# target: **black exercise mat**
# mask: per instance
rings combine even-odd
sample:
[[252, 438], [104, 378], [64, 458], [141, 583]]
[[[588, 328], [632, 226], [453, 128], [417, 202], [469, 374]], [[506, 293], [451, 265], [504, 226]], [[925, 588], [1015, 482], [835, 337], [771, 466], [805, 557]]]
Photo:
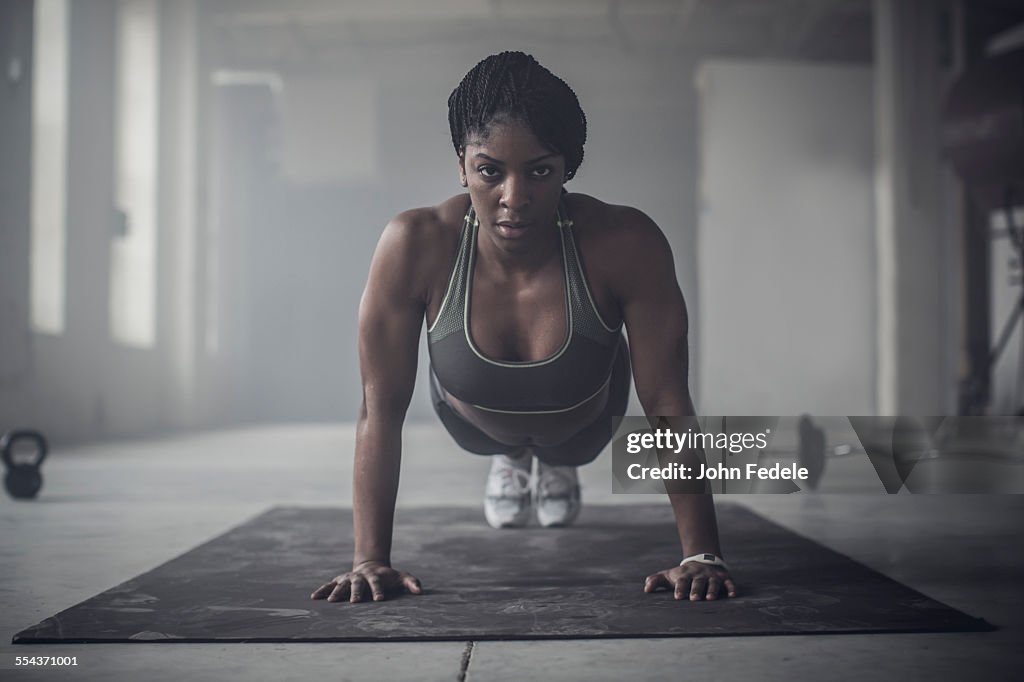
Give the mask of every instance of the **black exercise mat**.
[[742, 597], [712, 602], [675, 601], [670, 592], [642, 593], [643, 576], [678, 562], [678, 543], [668, 504], [656, 507], [586, 507], [576, 525], [566, 529], [533, 528], [497, 531], [485, 526], [480, 509], [442, 508], [398, 511], [395, 535], [395, 565], [420, 577], [426, 594], [358, 604], [311, 601], [308, 594], [343, 567], [351, 554], [351, 511], [317, 508], [275, 508], [147, 573], [85, 601], [15, 635], [14, 643], [64, 642], [458, 640], [894, 632], [974, 631], [993, 629], [986, 622], [961, 613], [737, 505], [718, 504], [723, 545], [741, 587]]

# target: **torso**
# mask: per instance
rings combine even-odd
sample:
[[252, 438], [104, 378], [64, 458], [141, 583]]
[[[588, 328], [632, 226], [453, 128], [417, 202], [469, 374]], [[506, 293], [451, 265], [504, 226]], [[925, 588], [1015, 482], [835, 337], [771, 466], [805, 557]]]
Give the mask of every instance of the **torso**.
[[[543, 361], [556, 355], [567, 341], [568, 327], [565, 273], [561, 252], [555, 253], [536, 271], [527, 276], [510, 278], [480, 256], [478, 248], [469, 280], [471, 290], [468, 309], [470, 341], [479, 353], [498, 362], [518, 363]], [[479, 408], [450, 394], [445, 397], [450, 405], [467, 420], [497, 440], [513, 445], [555, 445], [564, 441], [592, 422], [605, 406], [608, 396], [606, 387], [570, 410], [544, 414], [497, 412]], [[622, 318], [607, 274], [614, 265], [612, 250], [607, 245], [608, 206], [589, 197], [570, 194], [563, 199], [574, 224], [573, 231], [577, 251], [595, 308], [608, 327], [618, 327]], [[426, 322], [429, 329], [436, 321], [447, 291], [469, 201], [468, 195], [454, 198], [438, 208], [438, 234], [442, 236], [430, 255], [431, 280], [426, 293]]]

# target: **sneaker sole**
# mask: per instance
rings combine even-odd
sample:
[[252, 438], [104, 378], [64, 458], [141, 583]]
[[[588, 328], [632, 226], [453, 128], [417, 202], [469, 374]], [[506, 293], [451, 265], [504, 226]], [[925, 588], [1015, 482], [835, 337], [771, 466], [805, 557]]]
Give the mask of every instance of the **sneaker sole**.
[[529, 522], [531, 515], [531, 501], [528, 499], [523, 510], [521, 511], [510, 520], [495, 518], [487, 507], [486, 500], [484, 506], [484, 512], [486, 521], [491, 527], [496, 529], [517, 528], [525, 527]]
[[567, 517], [558, 519], [544, 518], [543, 514], [538, 509], [538, 521], [542, 527], [551, 528], [557, 528], [569, 526], [578, 518], [581, 507], [579, 504], [576, 509]]

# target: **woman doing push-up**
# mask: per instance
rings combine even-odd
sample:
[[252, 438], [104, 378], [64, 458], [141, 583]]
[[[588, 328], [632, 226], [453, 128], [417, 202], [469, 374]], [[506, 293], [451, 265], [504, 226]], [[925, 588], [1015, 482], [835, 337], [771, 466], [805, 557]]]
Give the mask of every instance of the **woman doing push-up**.
[[[641, 211], [563, 190], [582, 163], [587, 120], [572, 89], [526, 53], [507, 52], [484, 59], [467, 74], [449, 98], [449, 122], [463, 193], [432, 207], [403, 211], [386, 226], [373, 258], [359, 313], [359, 346], [364, 398], [358, 420], [354, 472], [355, 553], [351, 569], [318, 588], [311, 597], [333, 601], [382, 600], [400, 591], [423, 592], [417, 578], [391, 566], [392, 527], [399, 477], [403, 424], [415, 382], [420, 330], [426, 324], [432, 400], [441, 422], [463, 450], [492, 457], [483, 506], [488, 523], [497, 528], [524, 526], [535, 512], [542, 527], [572, 524], [582, 505], [575, 469], [594, 460], [613, 436], [613, 416], [625, 414], [631, 375], [643, 410], [648, 417], [694, 415], [688, 384], [687, 313], [668, 242], [659, 227]], [[668, 567], [650, 567], [643, 590], [671, 589], [677, 599], [710, 600], [737, 593], [721, 555], [714, 509], [710, 494], [670, 494], [685, 563]]]

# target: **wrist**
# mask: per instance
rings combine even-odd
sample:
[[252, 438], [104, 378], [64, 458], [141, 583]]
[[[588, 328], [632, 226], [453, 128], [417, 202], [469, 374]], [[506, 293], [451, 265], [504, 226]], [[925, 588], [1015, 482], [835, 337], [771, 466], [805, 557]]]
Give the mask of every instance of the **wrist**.
[[352, 570], [356, 570], [369, 565], [385, 566], [390, 567], [390, 561], [386, 559], [376, 558], [361, 558], [357, 557], [353, 559]]
[[706, 552], [688, 556], [681, 561], [679, 565], [684, 566], [690, 563], [697, 563], [716, 566], [722, 568], [727, 571], [729, 570], [728, 566], [721, 556], [714, 553]]

